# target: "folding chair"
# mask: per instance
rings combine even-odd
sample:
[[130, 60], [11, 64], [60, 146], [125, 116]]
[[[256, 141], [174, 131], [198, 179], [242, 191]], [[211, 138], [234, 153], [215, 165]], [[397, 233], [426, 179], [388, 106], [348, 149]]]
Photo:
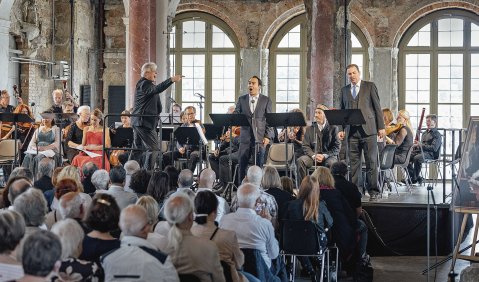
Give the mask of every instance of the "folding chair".
[[381, 198], [383, 193], [384, 187], [388, 183], [390, 183], [388, 176], [392, 178], [394, 187], [398, 196], [400, 195], [398, 191], [396, 182], [396, 178], [393, 171], [394, 163], [394, 156], [397, 145], [393, 144], [388, 144], [383, 149], [381, 158], [380, 162], [379, 181], [381, 189]]

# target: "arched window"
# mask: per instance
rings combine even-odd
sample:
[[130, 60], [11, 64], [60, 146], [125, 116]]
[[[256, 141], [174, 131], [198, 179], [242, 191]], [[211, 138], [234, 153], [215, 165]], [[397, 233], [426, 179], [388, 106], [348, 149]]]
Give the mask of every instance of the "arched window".
[[477, 16], [465, 11], [454, 9], [449, 9], [435, 12], [419, 20], [409, 28], [400, 42], [399, 67], [399, 107], [404, 108], [410, 112], [412, 125], [416, 128], [422, 108], [426, 108], [426, 113], [438, 113], [439, 127], [446, 128], [461, 128], [466, 126], [470, 115], [479, 112], [479, 23]]
[[[176, 101], [182, 105], [183, 109], [191, 104], [197, 108], [197, 119], [202, 111], [202, 121], [209, 120], [208, 113], [225, 113], [228, 107], [235, 104], [239, 87], [238, 43], [231, 30], [226, 24], [217, 18], [203, 13], [184, 13], [176, 16], [173, 22], [173, 29], [170, 39], [170, 52], [171, 72], [184, 75], [181, 85], [176, 83], [172, 90]], [[202, 101], [198, 94], [206, 98]], [[198, 109], [201, 103], [203, 110]]]
[[369, 60], [368, 51], [368, 43], [366, 38], [362, 32], [356, 24], [351, 23], [351, 63], [358, 65], [359, 69], [361, 73], [361, 78], [365, 80], [369, 80], [369, 69], [368, 64]]

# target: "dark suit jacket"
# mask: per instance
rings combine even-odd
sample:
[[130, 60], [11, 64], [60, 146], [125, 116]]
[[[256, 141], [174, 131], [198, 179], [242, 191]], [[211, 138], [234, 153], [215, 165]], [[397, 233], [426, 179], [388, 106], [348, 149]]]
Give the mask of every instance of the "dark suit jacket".
[[[272, 103], [269, 97], [263, 95], [259, 95], [255, 107], [255, 111], [254, 113], [256, 122], [258, 142], [262, 142], [263, 138], [267, 136], [271, 141], [274, 135], [273, 134], [272, 128], [267, 125], [265, 115], [267, 113], [272, 113]], [[243, 114], [247, 117], [248, 121], [251, 126], [242, 126], [241, 129], [240, 139], [240, 143], [248, 143], [254, 138], [252, 122], [253, 114], [250, 109], [249, 94], [244, 95], [240, 96], [236, 105], [235, 113]]]
[[[359, 99], [358, 103], [358, 107], [362, 112], [366, 123], [362, 125], [364, 132], [368, 135], [373, 135], [378, 133], [378, 130], [385, 128], [383, 118], [382, 111], [381, 107], [377, 88], [373, 82], [361, 80], [360, 85], [360, 90], [357, 99]], [[341, 96], [340, 109], [353, 109], [352, 97], [351, 92], [351, 83], [342, 88], [341, 92]]]
[[302, 146], [304, 154], [305, 154], [311, 157], [316, 153], [327, 154], [329, 157], [334, 156], [338, 157], [340, 149], [341, 143], [337, 136], [339, 130], [337, 126], [332, 125], [332, 126], [328, 122], [322, 131], [316, 130], [317, 138], [317, 152], [314, 152], [315, 144], [314, 128], [312, 126], [308, 126], [304, 137]]
[[[135, 93], [135, 96], [133, 114], [156, 115], [160, 113], [162, 109], [160, 98], [158, 94], [162, 92], [168, 88], [173, 83], [170, 78], [157, 85], [154, 85], [153, 82], [143, 77], [137, 82]], [[147, 128], [152, 129], [157, 127], [157, 117], [131, 117], [131, 122], [133, 126], [143, 127]]]

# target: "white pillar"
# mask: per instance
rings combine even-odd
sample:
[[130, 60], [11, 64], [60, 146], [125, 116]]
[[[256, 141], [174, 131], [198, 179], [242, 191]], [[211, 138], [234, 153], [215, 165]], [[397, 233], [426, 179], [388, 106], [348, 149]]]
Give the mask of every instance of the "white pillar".
[[[168, 37], [168, 1], [160, 0], [156, 0], [156, 63], [158, 66], [157, 73], [157, 83], [160, 83], [165, 80], [168, 76], [168, 48], [167, 50], [168, 41], [167, 43]], [[165, 90], [165, 95], [159, 95], [163, 106], [163, 112], [169, 112], [170, 109], [169, 104], [170, 106], [169, 100], [165, 98], [170, 97], [171, 91], [171, 86], [166, 92]]]
[[129, 109], [134, 106], [133, 105], [133, 101], [131, 101], [131, 97], [128, 92], [129, 90], [130, 92], [130, 81], [129, 77], [131, 69], [130, 68], [130, 57], [129, 36], [129, 18], [127, 17], [123, 17], [123, 22], [125, 26], [126, 33], [125, 34], [125, 109]]
[[[0, 79], [0, 89], [8, 89], [8, 80], [9, 70], [9, 44], [10, 40], [9, 31], [11, 22], [7, 20], [0, 19], [0, 66], [2, 66], [0, 69], [0, 77], [4, 79]], [[9, 89], [10, 95], [13, 90]]]

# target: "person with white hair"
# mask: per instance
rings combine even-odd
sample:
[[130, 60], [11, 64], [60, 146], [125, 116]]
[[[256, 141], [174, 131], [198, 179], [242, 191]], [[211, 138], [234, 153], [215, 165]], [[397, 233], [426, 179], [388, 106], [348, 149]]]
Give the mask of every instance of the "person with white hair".
[[54, 169], [55, 168], [55, 164], [53, 160], [49, 158], [45, 158], [40, 161], [38, 165], [38, 169], [37, 173], [36, 180], [34, 183], [34, 187], [38, 188], [44, 192], [50, 190], [54, 188], [53, 186], [51, 177]]
[[83, 129], [89, 124], [90, 116], [90, 111], [91, 111], [90, 107], [86, 105], [83, 105], [78, 108], [76, 112], [79, 117], [75, 122], [65, 128], [66, 136], [64, 141], [65, 147], [65, 152], [68, 159], [71, 164], [73, 158], [81, 151], [74, 149], [81, 145], [83, 136]]
[[126, 172], [126, 176], [125, 180], [124, 191], [125, 191], [133, 193], [135, 192], [134, 190], [130, 188], [131, 176], [136, 172], [140, 170], [140, 166], [138, 162], [134, 160], [129, 160], [124, 164], [124, 168]]
[[258, 186], [250, 183], [245, 183], [240, 186], [237, 192], [238, 211], [225, 215], [218, 226], [224, 229], [235, 231], [240, 248], [254, 249], [259, 250], [268, 268], [271, 268], [273, 259], [277, 258], [279, 254], [279, 247], [278, 242], [275, 237], [274, 229], [267, 212], [263, 209], [260, 216], [255, 211], [257, 201], [260, 196], [260, 190]]
[[94, 185], [96, 189], [96, 193], [107, 191], [110, 180], [110, 178], [109, 174], [106, 170], [102, 169], [98, 169], [100, 170], [95, 171], [92, 176], [91, 179], [92, 184]]
[[13, 252], [23, 237], [25, 232], [25, 222], [22, 216], [17, 212], [9, 210], [0, 210], [0, 281], [8, 281], [17, 279], [23, 277], [23, 270], [21, 264], [12, 256]]
[[[258, 200], [258, 206], [262, 207], [257, 209], [260, 213], [262, 209], [266, 209], [271, 217], [271, 221], [276, 229], [277, 225], [278, 226], [277, 222], [278, 216], [278, 205], [275, 198], [270, 194], [266, 193], [261, 187], [262, 180], [263, 176], [263, 170], [258, 166], [251, 166], [248, 170], [245, 179], [242, 181], [245, 183], [249, 183], [259, 187], [260, 193]], [[234, 212], [238, 209], [238, 194], [233, 199], [231, 203], [231, 211]]]
[[168, 234], [168, 245], [164, 251], [171, 256], [172, 261], [176, 268], [179, 274], [191, 274], [197, 277], [202, 281], [213, 281], [217, 282], [225, 281], [225, 279], [220, 261], [218, 249], [215, 243], [210, 240], [194, 236], [190, 230], [193, 224], [193, 203], [189, 197], [183, 193], [173, 193], [165, 204], [165, 216], [171, 227]]
[[[143, 65], [141, 69], [141, 77], [136, 86], [135, 93], [133, 110], [132, 114], [137, 115], [152, 115], [150, 116], [132, 116], [131, 121], [134, 134], [133, 149], [147, 149], [145, 161], [142, 167], [148, 170], [154, 169], [159, 151], [159, 146], [156, 131], [158, 120], [157, 115], [163, 111], [159, 94], [163, 92], [174, 83], [178, 82], [182, 79], [182, 75], [174, 75], [156, 86], [155, 84], [157, 73], [157, 65], [151, 61]], [[134, 150], [130, 155], [130, 159], [139, 161], [143, 150]]]
[[[207, 168], [200, 172], [199, 177], [197, 193], [203, 191], [212, 191], [213, 193], [213, 186], [216, 179], [216, 175], [214, 171], [214, 170]], [[229, 213], [229, 206], [225, 199], [224, 198], [217, 195], [218, 204], [216, 218], [216, 222], [220, 222], [222, 216], [228, 213]]]
[[193, 173], [191, 170], [187, 169], [182, 169], [184, 170], [181, 170], [178, 176], [178, 186], [177, 190], [188, 189], [192, 190], [191, 189], [192, 186], [194, 181], [193, 177]]
[[59, 277], [62, 281], [98, 281], [103, 279], [103, 269], [95, 262], [90, 262], [77, 259], [81, 252], [83, 239], [85, 235], [79, 223], [73, 219], [68, 218], [55, 223], [50, 231], [59, 237], [62, 249], [61, 256], [61, 265], [58, 270], [57, 273]]
[[121, 241], [121, 247], [101, 257], [101, 262], [105, 271], [105, 281], [111, 281], [117, 277], [128, 275], [137, 281], [179, 281], [179, 277], [170, 257], [161, 252], [153, 245], [146, 240], [148, 235], [151, 231], [152, 226], [148, 221], [146, 210], [142, 206], [136, 205], [130, 205], [121, 212], [119, 224], [122, 231], [123, 237]]
[[83, 219], [90, 204], [91, 204], [91, 200], [89, 201], [84, 201], [78, 192], [70, 192], [65, 194], [61, 197], [58, 210], [60, 215], [61, 219], [67, 219], [69, 218], [74, 220], [81, 226], [84, 233], [87, 234], [91, 231], [83, 222]]

